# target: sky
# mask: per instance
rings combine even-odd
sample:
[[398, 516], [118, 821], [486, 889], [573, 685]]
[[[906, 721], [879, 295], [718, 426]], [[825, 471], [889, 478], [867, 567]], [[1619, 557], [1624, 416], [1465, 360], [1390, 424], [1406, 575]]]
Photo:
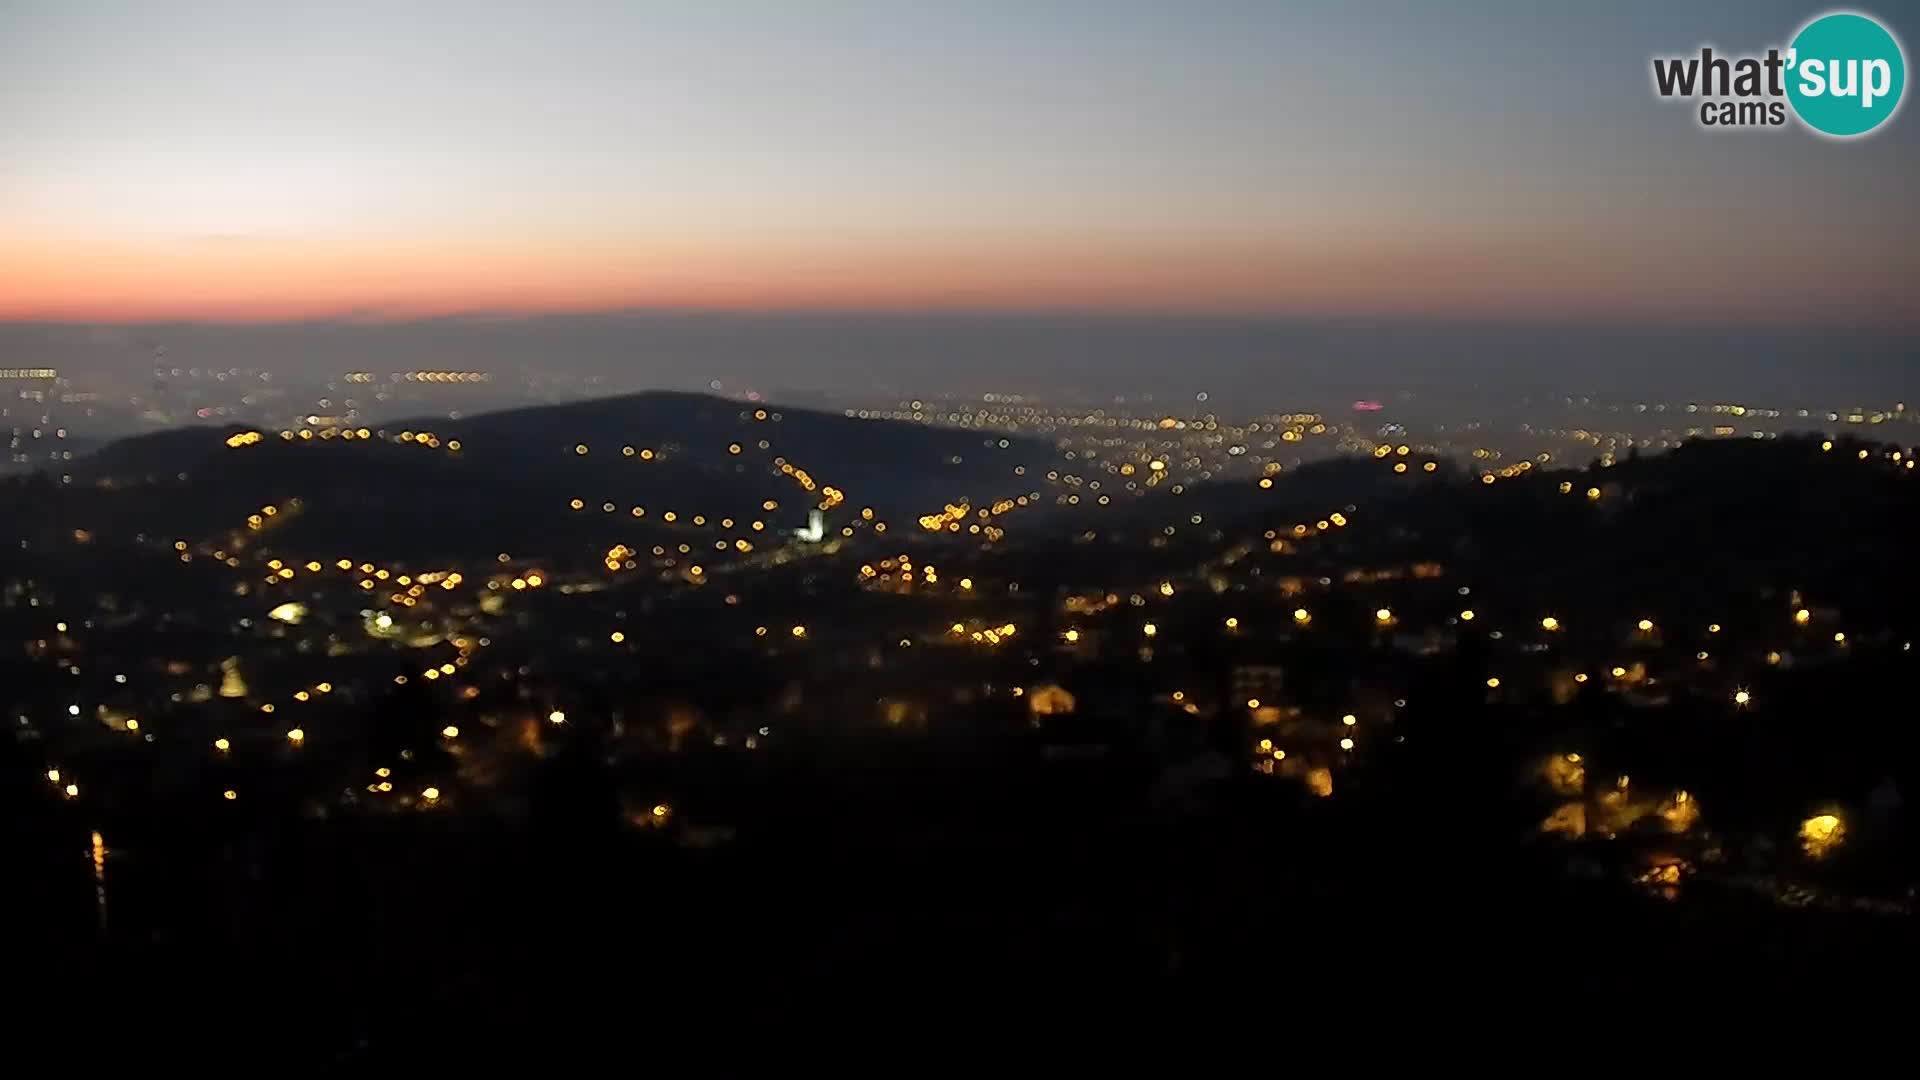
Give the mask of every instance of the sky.
[[[227, 322], [625, 311], [1060, 312], [1164, 316], [1459, 320], [1504, 323], [1920, 330], [1920, 117], [1907, 107], [1882, 134], [1842, 144], [1798, 130], [1709, 134], [1685, 105], [1655, 99], [1648, 71], [1653, 54], [1778, 46], [1821, 7], [1759, 0], [1562, 3], [1551, 0], [967, 0], [727, 0], [293, 4], [0, 0], [0, 322]], [[1920, 8], [1886, 3], [1879, 11], [1897, 34], [1920, 35]]]

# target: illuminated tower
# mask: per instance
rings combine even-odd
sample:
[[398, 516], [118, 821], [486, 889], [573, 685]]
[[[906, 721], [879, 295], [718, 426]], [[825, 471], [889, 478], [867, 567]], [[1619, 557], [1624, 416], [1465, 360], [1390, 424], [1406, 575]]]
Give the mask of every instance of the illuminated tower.
[[795, 531], [796, 539], [806, 543], [819, 543], [825, 536], [825, 521], [823, 511], [817, 509], [809, 510], [807, 526]]
[[230, 657], [221, 662], [222, 678], [218, 693], [221, 698], [233, 699], [245, 697], [249, 692], [248, 686], [240, 674], [237, 657]]

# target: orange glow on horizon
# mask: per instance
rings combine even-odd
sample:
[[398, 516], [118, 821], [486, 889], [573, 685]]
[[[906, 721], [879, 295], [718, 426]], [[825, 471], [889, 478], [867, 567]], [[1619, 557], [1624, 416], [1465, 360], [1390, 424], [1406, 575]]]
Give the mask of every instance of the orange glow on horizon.
[[1065, 310], [1209, 315], [1404, 316], [1523, 319], [1598, 315], [1688, 319], [1706, 309], [1766, 321], [1789, 321], [1815, 310], [1826, 318], [1884, 322], [1890, 309], [1881, 289], [1837, 281], [1817, 297], [1726, 274], [1696, 274], [1685, 287], [1638, 272], [1627, 259], [1562, 263], [1543, 275], [1526, 236], [1406, 236], [1338, 227], [1312, 236], [1254, 242], [1231, 236], [1051, 235], [724, 234], [645, 237], [560, 234], [544, 239], [443, 234], [194, 238], [135, 233], [74, 236], [0, 221], [0, 320], [131, 322], [178, 319], [247, 322], [319, 318], [400, 319], [472, 313], [531, 315], [659, 308], [698, 310]]

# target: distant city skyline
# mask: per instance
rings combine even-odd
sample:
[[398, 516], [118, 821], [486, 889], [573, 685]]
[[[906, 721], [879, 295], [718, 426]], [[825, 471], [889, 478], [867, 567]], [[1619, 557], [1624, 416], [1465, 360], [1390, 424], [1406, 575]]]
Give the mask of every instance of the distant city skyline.
[[173, 368], [266, 370], [304, 382], [338, 378], [350, 371], [473, 370], [599, 379], [602, 393], [654, 388], [752, 390], [786, 403], [852, 397], [1032, 393], [1087, 402], [1143, 395], [1236, 415], [1268, 409], [1345, 408], [1355, 399], [1376, 398], [1423, 409], [1454, 405], [1462, 416], [1526, 418], [1520, 403], [1596, 394], [1610, 401], [1735, 402], [1757, 407], [1830, 409], [1920, 401], [1920, 367], [1913, 333], [1850, 329], [1647, 327], [1616, 323], [1513, 324], [1462, 321], [844, 312], [654, 313], [356, 321], [340, 319], [248, 324], [176, 322], [120, 325], [0, 322], [0, 355], [24, 367], [55, 367], [66, 375], [145, 387], [156, 358]]
[[[1696, 46], [1764, 50], [1824, 7], [1780, 2], [1675, 4], [1119, 2], [825, 3], [808, 2], [367, 4], [112, 3], [77, 0], [0, 8], [0, 321], [99, 323], [406, 319], [469, 313], [528, 315], [614, 311], [1057, 312], [1689, 327], [1920, 329], [1920, 217], [1912, 198], [1920, 138], [1911, 109], [1874, 137], [1843, 145], [1794, 131], [1716, 135], [1649, 90], [1648, 58]], [[1896, 33], [1920, 32], [1889, 8]]]

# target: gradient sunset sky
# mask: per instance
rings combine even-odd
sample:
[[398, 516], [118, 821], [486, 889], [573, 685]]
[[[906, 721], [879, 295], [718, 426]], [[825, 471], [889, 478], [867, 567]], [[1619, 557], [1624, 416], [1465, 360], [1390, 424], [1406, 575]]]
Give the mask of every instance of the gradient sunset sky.
[[[1120, 0], [679, 0], [675, 2], [209, 3], [0, 2], [0, 319], [102, 322], [679, 308], [1101, 311], [1920, 327], [1920, 116], [1909, 106], [1878, 136], [1840, 144], [1793, 129], [1713, 135], [1650, 90], [1649, 56], [1699, 48], [1764, 52], [1824, 7], [1793, 3]], [[1910, 5], [1878, 12], [1909, 43], [1920, 38]]]

